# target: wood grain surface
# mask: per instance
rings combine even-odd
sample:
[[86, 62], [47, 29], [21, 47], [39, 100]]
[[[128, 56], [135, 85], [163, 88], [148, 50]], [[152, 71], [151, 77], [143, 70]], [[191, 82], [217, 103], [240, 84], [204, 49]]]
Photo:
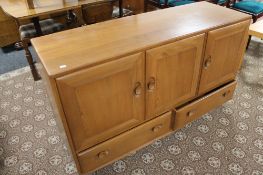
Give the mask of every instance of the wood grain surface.
[[57, 77], [67, 73], [75, 71], [82, 68], [92, 66], [111, 60], [160, 45], [208, 31], [220, 27], [252, 18], [251, 16], [206, 2], [199, 2], [193, 4], [146, 13], [96, 24], [58, 33], [38, 38], [33, 39], [32, 43], [49, 76]]

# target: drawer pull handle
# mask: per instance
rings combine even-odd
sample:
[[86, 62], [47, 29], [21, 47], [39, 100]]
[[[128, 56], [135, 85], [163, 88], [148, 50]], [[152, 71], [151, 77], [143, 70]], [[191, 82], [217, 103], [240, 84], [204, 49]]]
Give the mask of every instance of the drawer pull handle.
[[142, 87], [140, 82], [137, 82], [135, 87], [134, 92], [135, 96], [140, 96], [142, 92]]
[[204, 68], [207, 69], [208, 69], [208, 68], [211, 64], [212, 60], [211, 56], [207, 56], [209, 57], [205, 60], [204, 64]]
[[164, 126], [161, 124], [159, 125], [158, 125], [152, 128], [152, 131], [156, 133], [157, 132]]
[[186, 116], [187, 114], [187, 117], [191, 117], [192, 116], [196, 113], [195, 112], [194, 110], [187, 112]]
[[107, 151], [103, 151], [98, 154], [98, 158], [101, 159], [109, 155], [109, 151], [105, 150]]
[[226, 97], [230, 92], [230, 90], [227, 91], [222, 94], [223, 97]]
[[149, 81], [147, 86], [149, 91], [153, 91], [155, 88], [155, 83], [156, 85], [155, 80], [155, 78], [153, 77], [151, 77]]

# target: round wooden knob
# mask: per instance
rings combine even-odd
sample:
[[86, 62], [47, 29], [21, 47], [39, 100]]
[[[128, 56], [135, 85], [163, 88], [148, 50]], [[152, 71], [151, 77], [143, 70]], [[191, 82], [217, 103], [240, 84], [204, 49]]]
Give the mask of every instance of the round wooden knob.
[[158, 125], [152, 128], [153, 133], [154, 132], [158, 132], [162, 127], [162, 125]]
[[105, 157], [109, 154], [109, 151], [105, 150], [107, 151], [103, 151], [98, 154], [98, 158], [101, 159]]

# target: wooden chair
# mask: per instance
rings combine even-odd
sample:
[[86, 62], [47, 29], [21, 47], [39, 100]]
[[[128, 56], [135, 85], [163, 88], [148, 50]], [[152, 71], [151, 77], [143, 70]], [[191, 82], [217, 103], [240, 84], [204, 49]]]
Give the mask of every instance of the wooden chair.
[[[19, 28], [20, 38], [22, 43], [22, 47], [23, 47], [25, 51], [25, 55], [29, 64], [34, 80], [36, 81], [40, 79], [40, 77], [35, 66], [35, 61], [34, 63], [33, 58], [28, 46], [29, 46], [30, 40], [31, 39], [37, 36], [37, 33], [33, 23], [28, 23], [30, 24], [22, 25]], [[43, 35], [45, 35], [53, 33], [60, 31], [64, 29], [64, 25], [60, 23], [55, 22], [55, 20], [49, 18], [49, 19], [42, 20], [39, 22]]]
[[196, 2], [193, 0], [145, 0], [145, 4], [144, 9], [145, 7], [144, 11], [147, 12], [148, 6], [149, 5], [159, 8], [165, 8], [177, 6], [184, 5]]
[[[232, 0], [234, 1], [228, 0], [227, 5], [227, 7], [230, 7], [232, 9], [245, 13], [252, 15], [253, 23], [255, 23], [259, 18], [263, 16], [263, 2], [256, 1], [252, 0], [246, 1], [242, 1]], [[251, 34], [248, 39], [247, 47], [247, 49], [251, 40]]]
[[[0, 36], [1, 40], [0, 43], [1, 47], [10, 44], [14, 43], [20, 40], [20, 42], [22, 46], [25, 51], [25, 55], [31, 70], [34, 80], [39, 80], [40, 78], [36, 69], [31, 52], [30, 53], [29, 47], [30, 39], [37, 36], [33, 23], [22, 25], [19, 26], [19, 23], [12, 17], [5, 13], [1, 7], [0, 8]], [[40, 21], [40, 25], [42, 30], [43, 35], [50, 34], [59, 31], [60, 31], [65, 27], [61, 24], [56, 22], [52, 19], [46, 19]]]
[[3, 47], [14, 43], [19, 41], [20, 39], [19, 37], [18, 26], [14, 18], [6, 14], [3, 10], [1, 6], [0, 7], [0, 47]]
[[246, 13], [252, 15], [253, 21], [254, 24], [257, 20], [259, 18], [263, 16], [263, 2], [256, 1], [254, 0], [246, 0], [242, 1], [234, 0], [232, 1], [228, 0], [227, 5], [227, 7], [229, 7], [235, 10]]

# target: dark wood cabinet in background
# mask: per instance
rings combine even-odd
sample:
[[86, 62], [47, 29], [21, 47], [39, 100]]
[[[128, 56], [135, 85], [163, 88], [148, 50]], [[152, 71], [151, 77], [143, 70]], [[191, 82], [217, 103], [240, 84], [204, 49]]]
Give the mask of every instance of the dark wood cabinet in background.
[[144, 0], [123, 0], [123, 7], [129, 9], [133, 11], [135, 15], [136, 14], [143, 13], [144, 11]]

